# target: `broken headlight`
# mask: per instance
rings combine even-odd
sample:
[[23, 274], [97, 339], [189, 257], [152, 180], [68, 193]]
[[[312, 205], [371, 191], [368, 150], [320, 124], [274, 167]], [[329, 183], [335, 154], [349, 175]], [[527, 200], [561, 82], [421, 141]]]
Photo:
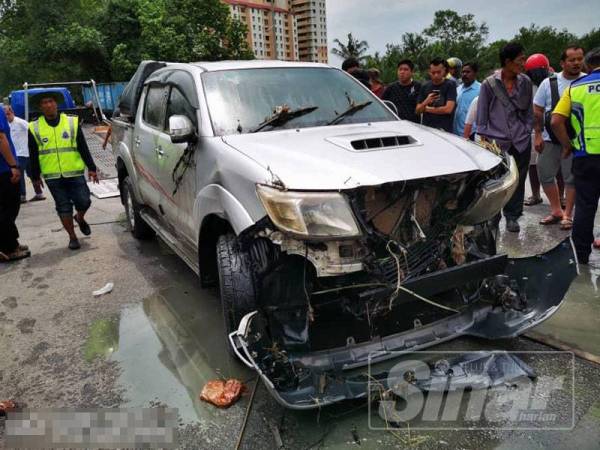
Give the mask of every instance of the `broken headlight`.
[[348, 202], [339, 192], [325, 192], [319, 193], [307, 192], [284, 191], [260, 185], [257, 188], [257, 193], [273, 223], [282, 231], [305, 237], [318, 238], [334, 238], [355, 237], [361, 234]]
[[481, 188], [481, 191], [475, 200], [464, 214], [460, 222], [463, 225], [475, 225], [491, 219], [503, 208], [513, 195], [518, 185], [519, 177], [517, 164], [512, 156], [507, 156], [506, 161], [508, 168], [500, 178], [487, 180]]

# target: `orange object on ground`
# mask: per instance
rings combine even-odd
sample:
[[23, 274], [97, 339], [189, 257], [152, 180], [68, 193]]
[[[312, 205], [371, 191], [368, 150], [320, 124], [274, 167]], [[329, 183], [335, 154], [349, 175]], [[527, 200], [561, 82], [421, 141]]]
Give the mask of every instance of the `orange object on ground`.
[[201, 400], [211, 403], [219, 407], [229, 407], [238, 400], [245, 388], [241, 381], [234, 379], [230, 379], [226, 381], [222, 380], [212, 380], [206, 383], [202, 390], [200, 397]]
[[11, 400], [6, 400], [4, 401], [0, 401], [0, 417], [5, 416], [7, 412], [14, 411], [17, 407], [17, 403]]

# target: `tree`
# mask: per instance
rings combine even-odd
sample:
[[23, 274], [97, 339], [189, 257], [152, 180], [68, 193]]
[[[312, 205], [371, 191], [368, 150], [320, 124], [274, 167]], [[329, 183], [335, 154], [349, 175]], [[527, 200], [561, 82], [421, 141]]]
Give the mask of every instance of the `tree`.
[[517, 41], [523, 45], [527, 54], [542, 53], [546, 55], [549, 59], [551, 64], [556, 70], [560, 70], [560, 56], [565, 47], [573, 43], [577, 43], [577, 37], [573, 34], [564, 29], [560, 31], [550, 26], [540, 27], [532, 23], [529, 27], [521, 27], [518, 33], [514, 36], [513, 40]]
[[440, 10], [435, 12], [433, 23], [422, 32], [426, 35], [430, 37], [437, 46], [436, 50], [440, 52], [440, 55], [445, 57], [456, 56], [464, 60], [475, 59], [485, 42], [489, 33], [488, 26], [483, 22], [479, 24], [475, 22], [473, 14], [459, 15], [456, 11], [450, 10]]
[[245, 24], [231, 18], [228, 6], [218, 0], [67, 0], [0, 0], [0, 84], [4, 94], [26, 82], [68, 81], [93, 78], [98, 81], [128, 80], [142, 59], [154, 59], [186, 62], [201, 60], [238, 59], [252, 59], [253, 55], [245, 40], [248, 31]]
[[600, 28], [594, 28], [589, 32], [582, 36], [578, 41], [579, 45], [583, 47], [585, 51], [589, 51], [595, 48], [600, 47]]
[[348, 43], [344, 44], [337, 39], [334, 39], [334, 43], [339, 47], [331, 50], [332, 53], [344, 59], [348, 58], [353, 57], [361, 61], [367, 58], [365, 54], [369, 47], [368, 43], [364, 40], [360, 41], [353, 37], [352, 33], [347, 34], [347, 42]]

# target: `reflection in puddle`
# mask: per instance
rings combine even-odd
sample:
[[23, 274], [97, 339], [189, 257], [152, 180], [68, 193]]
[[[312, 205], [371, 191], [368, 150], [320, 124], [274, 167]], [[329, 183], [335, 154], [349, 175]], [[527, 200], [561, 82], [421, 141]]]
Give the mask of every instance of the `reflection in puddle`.
[[95, 320], [89, 327], [88, 337], [85, 344], [84, 351], [84, 358], [88, 363], [97, 357], [109, 357], [113, 352], [118, 350], [119, 340], [119, 315], [111, 318]]
[[112, 359], [118, 361], [122, 369], [120, 382], [127, 390], [128, 406], [148, 406], [149, 401], [166, 403], [179, 409], [180, 418], [187, 422], [202, 419], [214, 420], [221, 412], [197, 399], [203, 385], [210, 379], [234, 377], [245, 380], [252, 376], [251, 372], [232, 360], [227, 351], [218, 300], [207, 291], [197, 290], [188, 293], [179, 286], [164, 290], [155, 296], [145, 299], [142, 305], [133, 306], [122, 311], [119, 326], [119, 348], [112, 354]]

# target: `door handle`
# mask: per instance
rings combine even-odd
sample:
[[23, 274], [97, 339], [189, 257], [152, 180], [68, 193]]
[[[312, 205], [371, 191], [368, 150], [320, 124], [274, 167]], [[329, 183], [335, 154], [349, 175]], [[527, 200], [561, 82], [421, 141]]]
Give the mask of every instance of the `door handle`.
[[160, 156], [164, 156], [164, 152], [161, 146], [159, 146], [155, 148], [156, 153]]
[[137, 148], [138, 147], [141, 145], [141, 140], [139, 136], [137, 136], [134, 141]]

